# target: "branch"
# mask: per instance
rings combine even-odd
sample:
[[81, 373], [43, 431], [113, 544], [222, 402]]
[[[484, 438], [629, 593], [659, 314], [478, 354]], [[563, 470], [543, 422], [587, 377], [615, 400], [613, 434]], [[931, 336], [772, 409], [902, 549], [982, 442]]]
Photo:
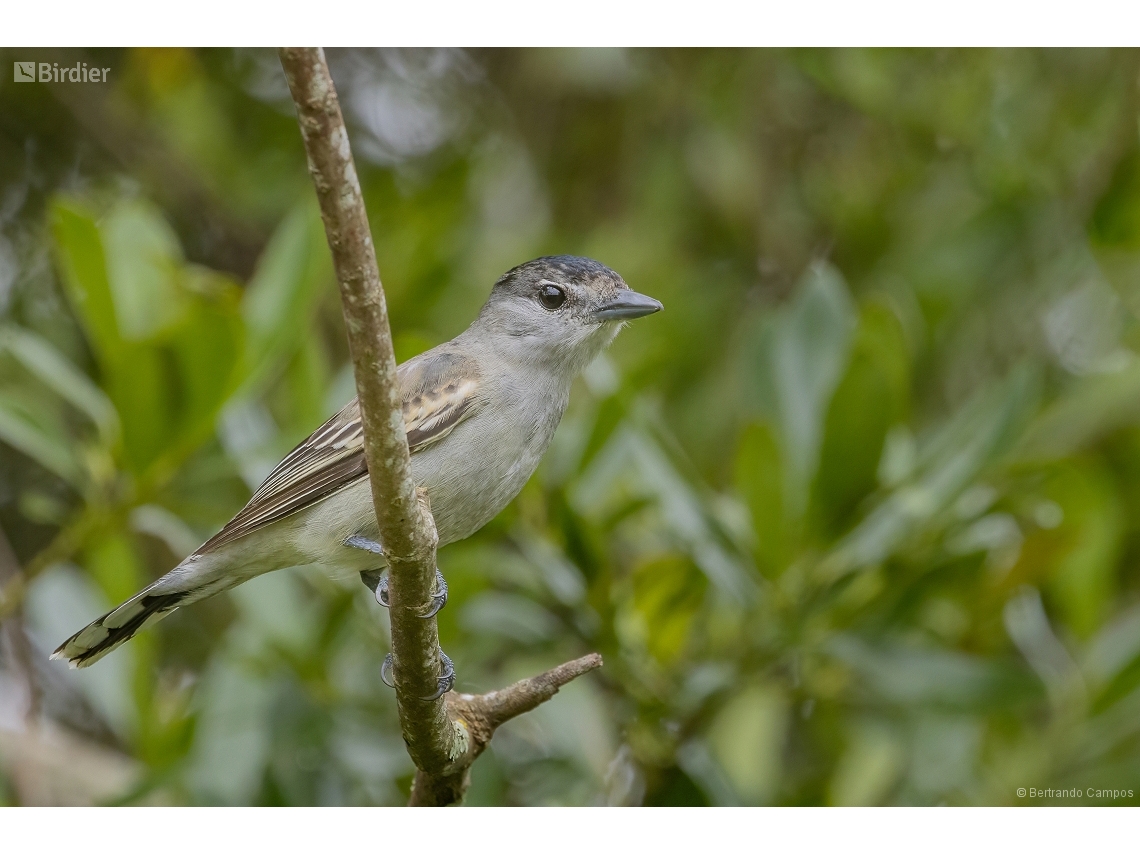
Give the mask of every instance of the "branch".
[[482, 695], [450, 693], [446, 696], [448, 716], [454, 721], [465, 727], [469, 735], [466, 751], [451, 766], [450, 770], [441, 775], [430, 775], [419, 769], [416, 774], [409, 803], [413, 807], [457, 804], [461, 801], [470, 781], [469, 772], [470, 766], [489, 744], [496, 729], [516, 716], [529, 711], [553, 697], [563, 685], [603, 664], [602, 657], [596, 652], [557, 667], [537, 676], [522, 680], [504, 689]]
[[340, 289], [363, 426], [364, 448], [380, 535], [389, 567], [389, 594], [396, 691], [404, 737], [417, 768], [435, 771], [460, 753], [461, 735], [448, 724], [443, 698], [428, 702], [417, 700], [434, 694], [440, 674], [436, 620], [421, 620], [415, 612], [427, 610], [434, 578], [436, 537], [433, 519], [415, 489], [402, 414], [402, 404], [388, 316], [367, 217], [341, 111], [322, 49], [282, 49], [279, 53], [293, 97]]
[[436, 619], [419, 618], [430, 602], [434, 578], [437, 535], [425, 494], [414, 484], [402, 413], [402, 403], [387, 311], [363, 199], [334, 85], [321, 48], [281, 48], [279, 54], [293, 98], [338, 280], [360, 406], [366, 460], [379, 530], [389, 568], [389, 597], [397, 704], [405, 743], [418, 771], [412, 794], [411, 804], [443, 805], [459, 803], [467, 787], [469, 766], [488, 744], [496, 726], [552, 697], [561, 685], [602, 663], [596, 653], [490, 695], [422, 699], [435, 694], [441, 672]]

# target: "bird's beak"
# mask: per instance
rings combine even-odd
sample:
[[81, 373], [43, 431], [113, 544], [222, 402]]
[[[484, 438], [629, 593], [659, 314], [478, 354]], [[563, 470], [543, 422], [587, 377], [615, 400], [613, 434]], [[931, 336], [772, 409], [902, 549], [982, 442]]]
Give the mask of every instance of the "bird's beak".
[[657, 300], [633, 291], [626, 290], [596, 308], [593, 313], [593, 317], [598, 321], [627, 320], [641, 317], [663, 310], [663, 305]]

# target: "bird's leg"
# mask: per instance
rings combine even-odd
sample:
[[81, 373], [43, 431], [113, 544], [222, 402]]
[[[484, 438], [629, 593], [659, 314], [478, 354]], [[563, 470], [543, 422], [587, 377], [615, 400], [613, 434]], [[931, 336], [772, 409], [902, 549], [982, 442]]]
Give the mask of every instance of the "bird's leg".
[[359, 572], [362, 581], [365, 585], [375, 596], [379, 604], [387, 607], [387, 586], [381, 569], [370, 569]]
[[[361, 580], [374, 594], [377, 602], [384, 607], [389, 607], [388, 580], [378, 568], [360, 572]], [[436, 568], [434, 585], [430, 605], [420, 616], [425, 619], [435, 616], [446, 604], [448, 597], [448, 586], [441, 572]], [[383, 549], [379, 543], [361, 535], [352, 535], [343, 542], [347, 546], [360, 549], [379, 555], [383, 555]]]
[[[378, 603], [384, 607], [388, 607], [387, 588], [387, 580], [383, 577], [381, 569], [375, 568], [361, 571], [360, 576], [362, 581], [373, 593]], [[377, 542], [361, 535], [352, 535], [343, 542], [345, 546], [363, 550], [376, 555], [383, 555], [382, 546]]]
[[[424, 701], [433, 701], [452, 689], [454, 685], [455, 673], [452, 661], [440, 647], [439, 652], [441, 671], [437, 685], [437, 690], [433, 695], [423, 698]], [[381, 677], [384, 683], [391, 688], [395, 688], [394, 673], [394, 656], [390, 653], [385, 657], [381, 670]]]
[[383, 549], [380, 543], [363, 536], [364, 535], [352, 535], [345, 539], [344, 545], [370, 552], [377, 555], [383, 555]]
[[[385, 607], [389, 607], [388, 578], [378, 569], [360, 571], [362, 582], [373, 592], [378, 603]], [[439, 648], [440, 670], [436, 693], [422, 700], [429, 701], [439, 698], [454, 686], [455, 674], [452, 660]], [[431, 602], [426, 611], [419, 615], [425, 619], [432, 617], [444, 607], [448, 598], [448, 586], [441, 572], [436, 568]], [[379, 543], [361, 535], [352, 535], [343, 542], [347, 546], [360, 549], [379, 555], [383, 555], [383, 549]], [[381, 670], [381, 677], [384, 683], [394, 689], [394, 658], [390, 652], [384, 659]]]

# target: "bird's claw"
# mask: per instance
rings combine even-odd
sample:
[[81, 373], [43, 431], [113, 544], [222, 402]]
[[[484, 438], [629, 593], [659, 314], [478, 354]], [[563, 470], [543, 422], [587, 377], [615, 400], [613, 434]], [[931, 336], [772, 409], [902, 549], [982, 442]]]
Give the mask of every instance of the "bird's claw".
[[427, 701], [432, 701], [440, 697], [453, 688], [455, 680], [455, 670], [451, 659], [440, 648], [439, 653], [441, 672], [437, 682], [437, 690], [432, 696], [421, 699]]
[[[418, 616], [424, 619], [433, 617], [446, 605], [448, 598], [448, 587], [446, 581], [441, 572], [436, 568], [435, 583], [430, 603], [427, 609]], [[366, 585], [373, 590], [377, 603], [386, 608], [390, 607], [388, 580], [387, 576], [380, 576], [375, 584], [371, 584], [371, 579], [366, 577], [367, 570], [360, 574]]]
[[448, 598], [448, 585], [443, 575], [437, 567], [435, 574], [435, 582], [430, 604], [427, 610], [418, 615], [423, 619], [427, 619], [434, 616], [446, 605]]
[[[424, 701], [434, 701], [453, 688], [455, 680], [455, 671], [452, 661], [442, 649], [438, 649], [441, 672], [437, 682], [437, 691], [432, 695], [420, 699]], [[381, 670], [381, 678], [384, 683], [391, 688], [395, 688], [394, 673], [394, 657], [390, 652], [384, 659]]]

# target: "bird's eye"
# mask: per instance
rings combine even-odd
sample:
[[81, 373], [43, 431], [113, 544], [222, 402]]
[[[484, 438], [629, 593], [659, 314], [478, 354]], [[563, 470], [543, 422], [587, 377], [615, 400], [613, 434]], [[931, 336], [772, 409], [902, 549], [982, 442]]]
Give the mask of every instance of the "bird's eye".
[[563, 305], [566, 299], [566, 295], [562, 288], [549, 284], [542, 286], [538, 296], [539, 301], [544, 308], [551, 311], [555, 311]]

